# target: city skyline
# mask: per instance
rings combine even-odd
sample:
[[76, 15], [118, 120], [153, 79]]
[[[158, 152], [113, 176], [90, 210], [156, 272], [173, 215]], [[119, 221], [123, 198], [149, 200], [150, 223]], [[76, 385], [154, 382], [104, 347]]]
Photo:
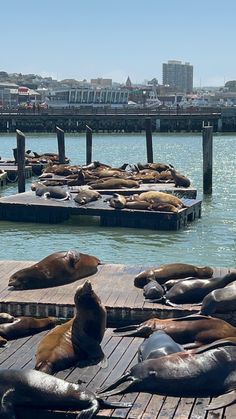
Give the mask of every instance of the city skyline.
[[109, 79], [124, 84], [129, 75], [132, 83], [142, 83], [155, 77], [162, 84], [162, 64], [170, 60], [189, 62], [193, 67], [193, 87], [214, 86], [223, 86], [227, 80], [236, 80], [236, 59], [233, 53], [235, 34], [234, 16], [236, 11], [236, 3], [232, 0], [227, 0], [223, 3], [218, 0], [199, 0], [197, 4], [186, 0], [174, 0], [166, 5], [153, 0], [116, 0], [112, 1], [106, 0], [68, 0], [66, 4], [57, 0], [43, 0], [38, 4], [28, 0], [12, 0], [10, 4], [1, 3], [1, 18], [0, 34], [2, 41], [1, 48], [2, 52], [0, 70], [10, 73], [37, 74], [43, 76], [50, 76], [58, 80], [73, 78], [80, 80], [100, 77]]

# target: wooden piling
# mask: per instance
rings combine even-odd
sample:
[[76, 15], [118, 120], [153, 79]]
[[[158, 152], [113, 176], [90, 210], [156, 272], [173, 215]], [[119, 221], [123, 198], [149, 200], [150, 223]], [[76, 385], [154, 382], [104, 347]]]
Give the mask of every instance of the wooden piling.
[[203, 126], [202, 135], [203, 160], [203, 193], [206, 194], [212, 194], [212, 183], [213, 161], [213, 127], [208, 125], [209, 126]]
[[56, 127], [56, 129], [58, 145], [59, 163], [61, 164], [65, 164], [65, 144], [64, 135], [64, 131], [58, 127]]
[[92, 161], [92, 130], [87, 124], [86, 127], [86, 163], [87, 165], [91, 163]]
[[148, 163], [153, 163], [153, 153], [152, 136], [152, 125], [151, 118], [145, 118], [145, 122], [146, 140], [147, 160]]
[[18, 174], [18, 192], [21, 193], [25, 192], [25, 136], [20, 130], [16, 130], [17, 142], [17, 154]]

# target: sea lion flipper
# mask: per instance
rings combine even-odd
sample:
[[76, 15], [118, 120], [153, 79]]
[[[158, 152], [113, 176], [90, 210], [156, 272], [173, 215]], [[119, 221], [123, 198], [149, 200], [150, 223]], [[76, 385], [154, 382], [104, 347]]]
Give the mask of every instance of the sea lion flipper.
[[76, 417], [76, 419], [89, 419], [93, 417], [99, 410], [99, 402], [95, 399], [94, 399], [91, 404], [91, 407], [87, 409], [82, 410]]
[[194, 351], [194, 353], [198, 353], [199, 354], [211, 349], [218, 348], [224, 346], [236, 346], [236, 340], [233, 340], [236, 338], [227, 338], [223, 339], [220, 339], [210, 343], [206, 345], [201, 346]]
[[7, 389], [9, 390], [6, 390], [2, 397], [1, 402], [1, 414], [4, 414], [4, 418], [5, 417], [8, 419], [16, 419], [15, 413], [14, 410], [14, 401], [15, 389], [11, 388]]
[[224, 395], [219, 396], [214, 400], [204, 409], [208, 410], [206, 411], [213, 410], [228, 406], [236, 402], [236, 390], [233, 390], [228, 393], [222, 394]]
[[107, 368], [108, 366], [108, 360], [106, 356], [104, 355], [103, 359], [100, 361], [99, 366], [103, 369]]

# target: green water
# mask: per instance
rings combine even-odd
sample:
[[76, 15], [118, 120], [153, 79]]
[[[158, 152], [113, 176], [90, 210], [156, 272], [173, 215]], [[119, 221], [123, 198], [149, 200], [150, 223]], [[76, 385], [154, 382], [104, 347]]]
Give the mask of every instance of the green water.
[[[191, 223], [185, 229], [175, 232], [155, 231], [150, 230], [106, 227], [100, 227], [97, 218], [79, 219], [75, 217], [64, 223], [55, 225], [5, 222], [0, 222], [0, 259], [29, 260], [39, 260], [55, 251], [73, 249], [95, 255], [105, 262], [114, 263], [157, 265], [163, 263], [180, 262], [227, 267], [236, 267], [236, 172], [235, 167], [236, 145], [236, 135], [215, 135], [213, 149], [214, 160], [213, 181], [213, 193], [211, 197], [203, 198], [202, 211], [202, 218]], [[198, 197], [202, 198], [202, 139], [201, 134], [153, 134], [154, 161], [170, 163], [190, 178], [193, 186], [198, 190]], [[132, 135], [116, 134], [93, 134], [93, 159], [115, 166], [125, 163], [146, 162], [145, 134]], [[72, 135], [66, 134], [66, 154], [71, 160], [71, 164], [85, 164], [85, 134]], [[56, 135], [52, 134], [41, 135], [34, 134], [26, 136], [26, 148], [39, 152], [57, 152], [57, 144]], [[4, 158], [12, 158], [12, 150], [16, 145], [15, 135], [0, 135], [0, 155]], [[17, 186], [12, 184], [0, 191], [1, 196], [9, 195], [17, 192]], [[27, 182], [28, 190], [32, 179]]]

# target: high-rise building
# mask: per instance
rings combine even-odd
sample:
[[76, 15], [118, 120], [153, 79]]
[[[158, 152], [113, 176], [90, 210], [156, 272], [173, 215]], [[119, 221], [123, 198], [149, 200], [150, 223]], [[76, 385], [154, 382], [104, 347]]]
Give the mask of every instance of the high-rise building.
[[173, 60], [169, 60], [167, 63], [163, 63], [163, 84], [168, 85], [174, 88], [179, 92], [190, 93], [193, 91], [193, 66], [188, 62], [183, 63], [180, 61]]

